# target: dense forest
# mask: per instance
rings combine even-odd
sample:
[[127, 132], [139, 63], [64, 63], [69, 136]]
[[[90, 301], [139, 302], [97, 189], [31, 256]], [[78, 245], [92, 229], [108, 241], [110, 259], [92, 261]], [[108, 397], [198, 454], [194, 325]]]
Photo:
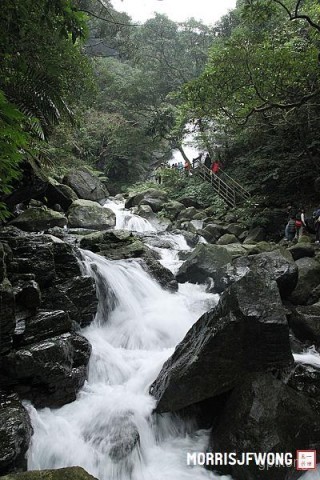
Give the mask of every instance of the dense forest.
[[153, 167], [169, 159], [173, 149], [183, 150], [183, 141], [186, 129], [192, 126], [197, 147], [220, 159], [226, 171], [240, 180], [250, 190], [256, 202], [277, 204], [301, 197], [303, 201], [314, 200], [314, 183], [320, 173], [320, 142], [318, 122], [320, 112], [319, 57], [320, 5], [315, 0], [238, 0], [236, 8], [211, 27], [193, 19], [179, 24], [160, 14], [142, 24], [135, 24], [128, 15], [115, 11], [110, 2], [99, 0], [41, 0], [36, 3], [30, 0], [4, 0], [0, 14], [0, 46], [1, 52], [0, 87], [0, 192], [2, 218], [8, 215], [5, 200], [18, 183], [25, 162], [31, 162], [48, 174], [59, 177], [68, 169], [83, 165], [99, 172], [115, 193], [135, 182], [146, 179]]

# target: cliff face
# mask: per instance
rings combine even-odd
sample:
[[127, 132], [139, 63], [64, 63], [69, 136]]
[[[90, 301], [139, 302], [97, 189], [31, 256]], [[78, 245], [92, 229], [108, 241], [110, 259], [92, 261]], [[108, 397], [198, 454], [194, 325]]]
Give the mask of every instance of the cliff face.
[[57, 407], [74, 400], [86, 378], [91, 349], [89, 342], [77, 332], [82, 327], [90, 324], [95, 317], [97, 302], [94, 282], [90, 277], [82, 275], [77, 250], [70, 245], [51, 235], [25, 233], [13, 227], [0, 230], [0, 373], [1, 403], [0, 414], [1, 418], [0, 443], [9, 446], [0, 450], [0, 472], [3, 473], [26, 468], [25, 453], [28, 447], [31, 431], [30, 422], [26, 411], [18, 398], [31, 400], [36, 407]]

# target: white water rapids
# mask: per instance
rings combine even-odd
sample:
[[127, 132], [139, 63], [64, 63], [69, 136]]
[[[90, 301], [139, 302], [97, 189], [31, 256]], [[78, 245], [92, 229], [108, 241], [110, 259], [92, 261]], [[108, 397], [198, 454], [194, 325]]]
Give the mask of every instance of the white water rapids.
[[[226, 480], [232, 477], [221, 477], [200, 467], [187, 466], [187, 452], [205, 451], [208, 440], [208, 432], [196, 430], [195, 425], [170, 414], [156, 415], [152, 413], [156, 402], [148, 393], [150, 384], [157, 376], [164, 362], [172, 353], [175, 346], [184, 336], [195, 321], [217, 302], [217, 296], [205, 292], [205, 287], [188, 284], [180, 285], [178, 293], [170, 293], [162, 289], [142, 268], [136, 260], [110, 261], [88, 251], [83, 251], [83, 260], [86, 271], [96, 279], [98, 289], [99, 309], [94, 323], [81, 332], [92, 344], [88, 380], [75, 401], [58, 409], [36, 409], [29, 405], [34, 433], [29, 453], [29, 469], [57, 468], [76, 465], [81, 466], [100, 480], [190, 480], [215, 479]], [[175, 272], [181, 262], [178, 258], [179, 249], [189, 250], [182, 236], [165, 233], [166, 248], [154, 247], [162, 256], [162, 263]], [[131, 215], [119, 208], [117, 214], [117, 228], [132, 229]], [[148, 231], [148, 225], [134, 218], [134, 229]], [[304, 480], [317, 480], [309, 474]]]

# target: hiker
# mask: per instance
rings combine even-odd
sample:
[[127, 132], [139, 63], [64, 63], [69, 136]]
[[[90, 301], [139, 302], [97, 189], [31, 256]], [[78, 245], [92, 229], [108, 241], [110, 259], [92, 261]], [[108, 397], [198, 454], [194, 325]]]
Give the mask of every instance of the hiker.
[[295, 215], [291, 215], [287, 225], [285, 229], [285, 236], [286, 240], [291, 241], [293, 241], [295, 237], [296, 233], [296, 220]]
[[218, 161], [214, 161], [211, 166], [211, 175], [216, 176], [217, 176], [218, 173], [220, 169], [220, 165]]
[[186, 160], [184, 166], [185, 175], [188, 176], [190, 175], [190, 171], [191, 167], [190, 163]]
[[181, 160], [178, 164], [177, 168], [180, 174], [181, 173], [182, 173], [184, 166], [183, 168], [183, 164]]
[[300, 208], [297, 213], [296, 218], [296, 238], [299, 239], [305, 232], [306, 227], [307, 227], [305, 219], [305, 212], [304, 208]]
[[204, 165], [209, 169], [211, 169], [211, 167], [212, 161], [210, 156], [209, 153], [207, 153], [204, 161]]
[[319, 244], [320, 242], [320, 208], [313, 212], [314, 224], [315, 229], [316, 237], [315, 243]]

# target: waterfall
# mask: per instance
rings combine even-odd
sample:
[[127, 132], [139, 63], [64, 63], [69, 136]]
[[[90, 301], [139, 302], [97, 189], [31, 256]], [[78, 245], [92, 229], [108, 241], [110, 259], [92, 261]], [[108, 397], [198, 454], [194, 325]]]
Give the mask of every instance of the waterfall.
[[104, 206], [113, 210], [116, 215], [116, 224], [115, 229], [127, 230], [131, 231], [140, 232], [156, 232], [156, 228], [147, 220], [139, 216], [134, 214], [128, 210], [124, 208], [124, 202], [118, 201], [107, 200]]
[[208, 432], [196, 431], [192, 422], [183, 421], [174, 415], [156, 415], [152, 413], [156, 403], [148, 392], [150, 384], [158, 374], [164, 362], [172, 353], [175, 346], [184, 336], [192, 324], [206, 311], [216, 303], [217, 296], [206, 293], [202, 286], [185, 286], [176, 293], [170, 293], [162, 289], [141, 267], [136, 260], [110, 261], [85, 250], [83, 256], [86, 271], [95, 277], [98, 289], [99, 308], [94, 324], [81, 332], [90, 341], [93, 349], [89, 367], [89, 378], [76, 401], [61, 408], [36, 410], [29, 405], [34, 432], [29, 455], [29, 469], [57, 468], [74, 465], [79, 465], [101, 480], [195, 480], [221, 478], [201, 467], [188, 467], [186, 460], [187, 452], [204, 451], [208, 440]]
[[[142, 268], [137, 260], [110, 261], [89, 251], [82, 251], [83, 264], [85, 272], [95, 278], [99, 302], [97, 315], [92, 325], [82, 330], [82, 334], [91, 342], [92, 350], [87, 381], [74, 402], [57, 409], [37, 409], [27, 403], [34, 431], [28, 457], [28, 469], [58, 468], [75, 465], [81, 466], [100, 480], [200, 480], [209, 479], [231, 480], [229, 476], [220, 476], [199, 466], [187, 466], [187, 452], [204, 452], [208, 443], [209, 432], [198, 429], [193, 422], [184, 420], [173, 414], [154, 414], [155, 400], [149, 393], [149, 386], [157, 376], [163, 364], [196, 320], [217, 302], [217, 296], [206, 292], [204, 286], [187, 284], [180, 285], [177, 293], [171, 293], [162, 289]], [[124, 210], [123, 204], [109, 201], [107, 206], [116, 212], [117, 227], [140, 232], [149, 232], [145, 239], [146, 243], [160, 253], [163, 265], [176, 272], [182, 262], [178, 252], [190, 250], [183, 236], [166, 232], [152, 237], [152, 225], [145, 220]], [[295, 357], [298, 362], [313, 363], [319, 360], [312, 351]], [[316, 480], [317, 472], [309, 472], [303, 476], [303, 480]]]

